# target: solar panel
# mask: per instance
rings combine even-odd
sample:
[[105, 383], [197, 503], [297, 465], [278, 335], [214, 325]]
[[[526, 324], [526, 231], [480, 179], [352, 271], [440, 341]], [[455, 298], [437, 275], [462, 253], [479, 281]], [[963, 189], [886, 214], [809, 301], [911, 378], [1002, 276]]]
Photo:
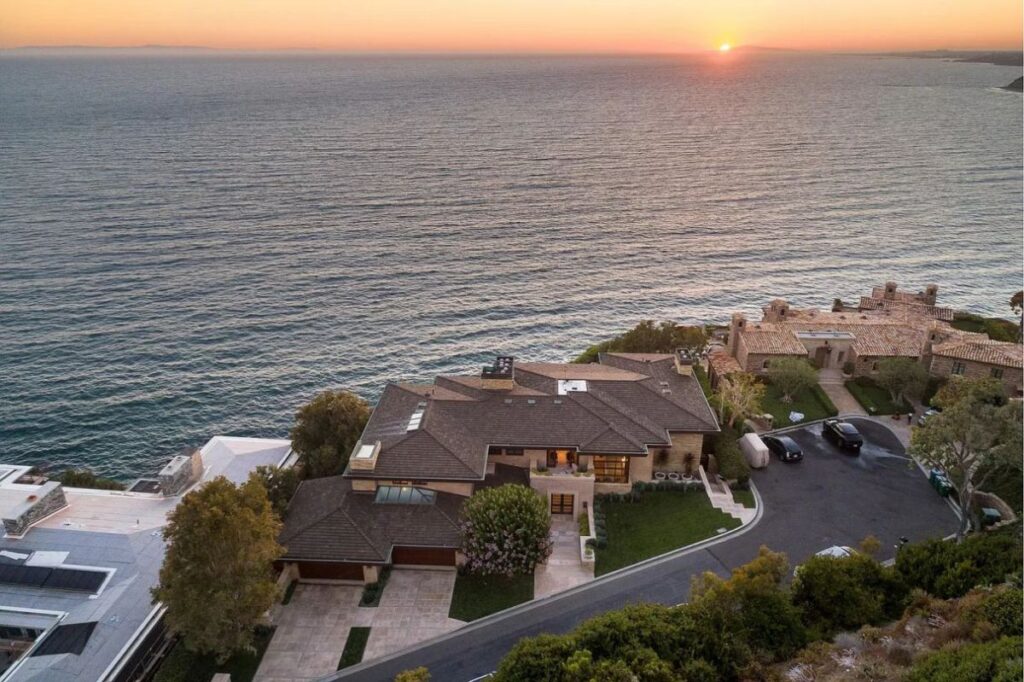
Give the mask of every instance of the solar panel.
[[42, 585], [45, 588], [75, 590], [91, 592], [97, 592], [107, 577], [107, 573], [98, 571], [63, 568], [54, 568], [51, 574]]
[[50, 576], [54, 569], [48, 567], [32, 566], [28, 566], [21, 564], [0, 564], [0, 583], [38, 587], [42, 586]]
[[97, 623], [95, 620], [91, 622], [59, 625], [47, 636], [32, 653], [31, 657], [62, 654], [68, 653], [78, 655], [82, 653]]

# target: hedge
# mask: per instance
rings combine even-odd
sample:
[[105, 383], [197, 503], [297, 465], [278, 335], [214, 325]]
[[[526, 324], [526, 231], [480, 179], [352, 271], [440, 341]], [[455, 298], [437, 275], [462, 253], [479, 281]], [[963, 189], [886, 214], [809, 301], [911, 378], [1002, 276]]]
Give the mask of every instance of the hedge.
[[720, 478], [730, 481], [735, 480], [738, 486], [742, 488], [748, 484], [750, 476], [750, 469], [745, 457], [737, 442], [739, 435], [735, 430], [726, 427], [714, 438], [714, 450], [718, 465]]

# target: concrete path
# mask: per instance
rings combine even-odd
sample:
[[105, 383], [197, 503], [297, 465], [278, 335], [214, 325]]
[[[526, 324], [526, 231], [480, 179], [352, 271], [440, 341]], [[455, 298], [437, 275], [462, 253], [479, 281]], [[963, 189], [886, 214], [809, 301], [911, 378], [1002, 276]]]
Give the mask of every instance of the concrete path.
[[832, 401], [840, 414], [847, 415], [868, 415], [856, 399], [846, 388], [842, 374], [837, 370], [821, 370], [819, 374], [819, 384]]
[[455, 570], [393, 570], [384, 591], [379, 606], [374, 611], [370, 634], [363, 660], [368, 660], [388, 654], [463, 626], [466, 622], [447, 618], [456, 577]]
[[570, 515], [553, 515], [551, 533], [555, 548], [546, 563], [536, 568], [535, 576], [534, 599], [542, 598], [590, 581], [594, 579], [594, 564], [583, 564], [580, 557], [579, 542], [579, 531], [577, 523]]

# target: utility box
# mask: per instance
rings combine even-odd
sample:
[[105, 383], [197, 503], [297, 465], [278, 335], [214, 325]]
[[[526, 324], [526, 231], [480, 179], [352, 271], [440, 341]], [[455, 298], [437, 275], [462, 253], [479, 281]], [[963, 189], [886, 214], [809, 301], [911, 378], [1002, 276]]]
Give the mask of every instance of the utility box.
[[766, 467], [770, 460], [769, 451], [767, 447], [757, 434], [753, 433], [748, 433], [739, 439], [739, 445], [750, 467], [758, 469]]

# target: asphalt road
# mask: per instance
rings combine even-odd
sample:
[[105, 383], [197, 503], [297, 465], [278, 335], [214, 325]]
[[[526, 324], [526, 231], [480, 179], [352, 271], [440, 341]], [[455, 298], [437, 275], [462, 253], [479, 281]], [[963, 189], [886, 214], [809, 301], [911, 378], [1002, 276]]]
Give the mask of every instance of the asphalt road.
[[859, 457], [845, 454], [820, 437], [820, 427], [814, 425], [787, 432], [804, 448], [803, 462], [787, 464], [774, 459], [766, 469], [754, 472], [752, 477], [763, 503], [759, 519], [732, 535], [686, 551], [627, 568], [561, 594], [506, 611], [394, 655], [355, 666], [327, 679], [387, 682], [403, 670], [425, 665], [436, 682], [465, 682], [495, 669], [504, 654], [522, 637], [568, 631], [588, 617], [635, 602], [681, 603], [687, 600], [691, 577], [709, 570], [726, 577], [730, 570], [753, 559], [761, 545], [786, 553], [794, 565], [830, 545], [854, 546], [870, 534], [882, 541], [882, 559], [891, 558], [901, 535], [913, 541], [955, 533], [958, 519], [946, 502], [935, 493], [915, 463], [906, 457], [901, 443], [886, 427], [868, 420], [854, 420], [866, 440]]

